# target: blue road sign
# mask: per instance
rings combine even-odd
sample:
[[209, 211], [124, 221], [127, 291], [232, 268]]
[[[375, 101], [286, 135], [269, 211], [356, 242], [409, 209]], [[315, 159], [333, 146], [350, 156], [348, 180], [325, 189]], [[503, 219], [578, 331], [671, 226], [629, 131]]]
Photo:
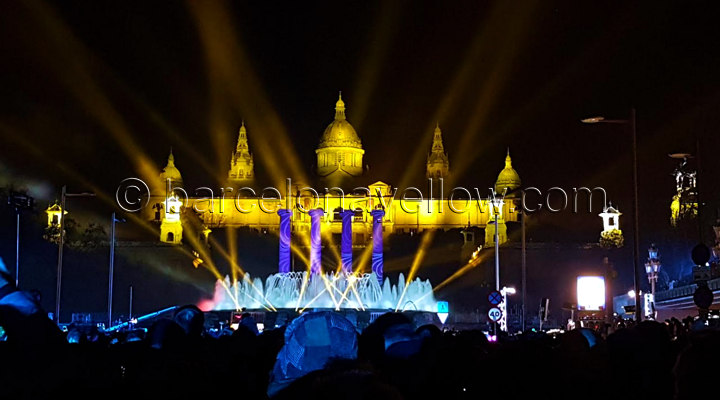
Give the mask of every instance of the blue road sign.
[[488, 296], [488, 300], [491, 305], [496, 305], [500, 304], [503, 300], [503, 298], [502, 294], [498, 291], [493, 290]]
[[449, 313], [449, 305], [447, 301], [438, 301], [437, 304], [437, 312], [440, 313]]

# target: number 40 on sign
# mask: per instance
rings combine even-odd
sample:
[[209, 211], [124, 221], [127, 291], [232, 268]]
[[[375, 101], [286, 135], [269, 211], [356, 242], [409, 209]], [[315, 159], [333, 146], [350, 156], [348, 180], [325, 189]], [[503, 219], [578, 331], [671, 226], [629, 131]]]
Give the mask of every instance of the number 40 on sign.
[[489, 319], [493, 322], [498, 322], [502, 317], [502, 312], [499, 308], [495, 307], [493, 307], [489, 309], [487, 314]]

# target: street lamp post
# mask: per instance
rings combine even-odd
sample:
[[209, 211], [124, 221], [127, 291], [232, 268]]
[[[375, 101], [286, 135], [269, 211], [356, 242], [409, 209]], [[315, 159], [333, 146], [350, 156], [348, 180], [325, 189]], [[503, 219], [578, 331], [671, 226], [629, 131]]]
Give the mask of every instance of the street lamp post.
[[499, 215], [501, 211], [503, 204], [502, 200], [493, 199], [492, 202], [494, 217], [495, 233], [494, 231], [495, 251], [495, 290], [500, 292], [500, 272], [499, 249]]
[[[630, 125], [632, 136], [633, 170], [633, 194], [634, 222], [633, 265], [633, 275], [634, 289], [635, 293], [640, 293], [639, 282], [639, 270], [638, 266], [639, 262], [639, 235], [638, 176], [637, 134], [636, 133], [636, 112], [632, 107], [629, 120], [610, 120], [603, 117], [596, 117], [584, 119], [581, 122], [590, 124], [599, 123], [608, 123], [625, 124]], [[640, 296], [635, 296], [635, 308], [636, 322], [642, 321], [641, 301]]]
[[11, 192], [8, 198], [8, 204], [12, 205], [15, 209], [16, 215], [16, 257], [15, 286], [19, 288], [19, 267], [20, 245], [20, 217], [22, 211], [32, 209], [34, 204], [34, 199], [26, 194]]
[[652, 309], [653, 315], [654, 313], [655, 294], [656, 284], [658, 279], [658, 275], [661, 265], [658, 255], [658, 250], [653, 243], [648, 250], [649, 255], [648, 260], [645, 264], [645, 268], [648, 279], [651, 286]]
[[525, 220], [526, 216], [524, 208], [521, 208], [521, 253], [521, 263], [522, 305], [522, 331], [525, 332], [526, 326], [526, 291], [527, 277], [526, 254], [526, 229]]
[[56, 323], [60, 323], [60, 307], [61, 293], [62, 275], [63, 259], [64, 233], [64, 219], [66, 200], [67, 197], [91, 197], [96, 195], [93, 193], [85, 193], [71, 194], [67, 193], [66, 186], [64, 185], [61, 192], [61, 201], [60, 224], [60, 230], [58, 250], [57, 280], [56, 289], [56, 299], [54, 319]]
[[[497, 200], [493, 199], [493, 204], [495, 216], [495, 230], [494, 234], [495, 248], [495, 290], [498, 291], [500, 290], [500, 272], [499, 249], [499, 225], [498, 223], [499, 211], [496, 207], [496, 201]], [[496, 338], [498, 334], [497, 329], [499, 324], [495, 324], [495, 332]], [[502, 331], [502, 322], [499, 327]], [[503, 313], [503, 318], [506, 318], [505, 313]]]
[[114, 265], [115, 241], [116, 228], [115, 227], [116, 222], [124, 222], [124, 219], [116, 219], [116, 213], [112, 212], [111, 225], [110, 250], [109, 276], [108, 295], [108, 328], [112, 327], [112, 313], [113, 291]]

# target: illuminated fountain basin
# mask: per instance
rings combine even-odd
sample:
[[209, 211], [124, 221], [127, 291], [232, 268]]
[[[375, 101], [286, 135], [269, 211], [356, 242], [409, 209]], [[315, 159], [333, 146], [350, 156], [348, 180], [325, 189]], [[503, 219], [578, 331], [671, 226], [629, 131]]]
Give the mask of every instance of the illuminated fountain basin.
[[243, 279], [233, 284], [228, 276], [216, 282], [214, 298], [215, 310], [260, 309], [273, 310], [282, 308], [300, 310], [308, 308], [316, 308], [372, 310], [422, 311], [437, 312], [437, 302], [433, 294], [432, 286], [428, 280], [417, 278], [406, 285], [404, 275], [400, 273], [397, 285], [392, 285], [387, 277], [381, 287], [375, 273], [357, 275], [345, 273], [308, 274], [308, 272], [288, 272], [270, 275], [264, 282], [259, 278], [252, 278], [246, 273]]

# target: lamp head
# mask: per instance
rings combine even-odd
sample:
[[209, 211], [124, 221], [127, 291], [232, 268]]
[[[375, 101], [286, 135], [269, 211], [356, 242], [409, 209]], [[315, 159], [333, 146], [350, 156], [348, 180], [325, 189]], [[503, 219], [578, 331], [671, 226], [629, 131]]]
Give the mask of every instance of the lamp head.
[[601, 116], [595, 116], [597, 117], [585, 118], [587, 119], [582, 119], [581, 122], [589, 124], [592, 124], [601, 122], [605, 120], [605, 118]]

